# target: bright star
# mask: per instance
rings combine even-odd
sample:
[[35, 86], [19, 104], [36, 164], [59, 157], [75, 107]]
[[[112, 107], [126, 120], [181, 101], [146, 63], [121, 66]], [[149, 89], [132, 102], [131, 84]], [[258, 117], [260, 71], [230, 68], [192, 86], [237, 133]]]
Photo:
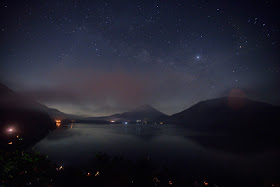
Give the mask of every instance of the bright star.
[[200, 56], [196, 56], [196, 59], [200, 59]]

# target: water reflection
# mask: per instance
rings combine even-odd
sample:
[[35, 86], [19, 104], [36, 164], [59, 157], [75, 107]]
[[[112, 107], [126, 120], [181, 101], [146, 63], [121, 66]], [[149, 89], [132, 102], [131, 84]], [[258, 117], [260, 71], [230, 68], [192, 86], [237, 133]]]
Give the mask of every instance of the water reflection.
[[142, 125], [140, 124], [136, 126], [136, 134], [139, 136], [141, 136], [141, 129]]
[[[191, 131], [188, 129], [171, 125], [124, 125], [110, 124], [106, 125], [78, 124], [73, 123], [66, 126], [62, 126], [51, 133], [39, 143], [35, 145], [35, 150], [47, 154], [49, 158], [57, 162], [61, 165], [68, 165], [77, 166], [88, 165], [98, 152], [104, 152], [111, 156], [120, 156], [130, 160], [138, 160], [144, 159], [160, 165], [168, 165], [175, 168], [179, 171], [184, 172], [197, 171], [198, 167], [201, 172], [210, 172], [214, 170], [223, 174], [254, 175], [268, 176], [276, 172], [276, 168], [280, 166], [279, 156], [280, 157], [279, 147], [272, 151], [267, 151], [251, 152], [251, 154], [239, 154], [245, 152], [239, 150], [233, 151], [229, 149], [234, 145], [217, 148], [219, 144], [226, 144], [224, 140], [223, 136], [211, 133]], [[244, 148], [249, 150], [250, 146], [244, 143]], [[237, 145], [243, 142], [241, 140]]]

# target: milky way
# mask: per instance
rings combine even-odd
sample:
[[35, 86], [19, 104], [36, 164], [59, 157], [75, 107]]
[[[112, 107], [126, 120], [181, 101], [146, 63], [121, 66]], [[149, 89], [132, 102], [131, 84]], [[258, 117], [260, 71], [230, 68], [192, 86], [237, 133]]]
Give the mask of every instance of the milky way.
[[150, 104], [163, 112], [170, 114], [183, 110], [202, 100], [226, 96], [234, 89], [238, 89], [249, 98], [279, 105], [280, 101], [280, 89], [279, 20], [280, 14], [276, 6], [277, 2], [272, 0], [248, 1], [235, 0], [223, 1], [200, 0], [192, 1], [173, 0], [165, 1], [140, 0], [108, 1], [67, 0], [53, 1], [7, 1], [0, 2], [0, 39], [1, 43], [0, 60], [0, 81], [16, 91], [29, 96], [48, 106], [57, 108], [65, 112], [96, 116], [121, 112], [141, 104]]

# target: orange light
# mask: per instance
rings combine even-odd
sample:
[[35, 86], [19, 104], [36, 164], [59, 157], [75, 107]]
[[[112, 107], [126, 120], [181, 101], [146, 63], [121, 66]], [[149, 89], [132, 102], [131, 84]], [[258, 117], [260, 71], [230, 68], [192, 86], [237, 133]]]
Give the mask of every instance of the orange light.
[[62, 171], [64, 169], [63, 166], [61, 166], [55, 169], [58, 171]]
[[18, 138], [19, 138], [19, 135], [15, 136]]
[[58, 128], [61, 124], [61, 120], [57, 119], [56, 121], [55, 119], [56, 125]]
[[99, 171], [97, 171], [97, 174], [96, 172], [95, 177], [100, 175]]
[[10, 145], [14, 143], [12, 142], [7, 143], [10, 144]]
[[91, 176], [91, 173], [87, 173], [87, 176]]
[[205, 186], [208, 186], [208, 184], [205, 180], [204, 182]]

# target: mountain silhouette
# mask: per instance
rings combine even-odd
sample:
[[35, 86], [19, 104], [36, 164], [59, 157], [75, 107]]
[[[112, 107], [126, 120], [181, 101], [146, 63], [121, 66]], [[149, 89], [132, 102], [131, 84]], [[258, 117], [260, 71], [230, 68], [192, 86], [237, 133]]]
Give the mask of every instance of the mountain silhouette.
[[[16, 135], [21, 137], [25, 140], [20, 144], [28, 145], [37, 141], [46, 135], [49, 131], [55, 127], [55, 123], [51, 118], [48, 113], [49, 108], [36, 102], [32, 100], [22, 96], [14, 92], [10, 89], [4, 85], [0, 83], [0, 147], [7, 147], [7, 141], [16, 140]], [[13, 129], [13, 132], [9, 134], [6, 129]]]
[[135, 108], [129, 111], [108, 116], [98, 117], [92, 117], [84, 118], [84, 120], [88, 120], [113, 121], [126, 121], [135, 122], [136, 120], [147, 121], [151, 121], [157, 118], [167, 116], [167, 115], [157, 110], [151, 106], [146, 104], [147, 105], [142, 105]]
[[20, 108], [22, 109], [35, 110], [48, 113], [53, 119], [64, 119], [68, 118], [73, 119], [77, 118], [78, 116], [73, 115], [69, 114], [66, 114], [56, 109], [52, 108], [50, 108], [42, 104], [41, 104], [26, 96], [23, 96], [13, 91], [6, 86], [0, 83], [0, 106], [8, 108], [15, 108], [19, 109]]
[[263, 131], [272, 130], [279, 127], [280, 122], [279, 118], [280, 114], [280, 107], [271, 105], [266, 103], [255, 101], [246, 98], [232, 97], [224, 97], [222, 98], [214, 99], [210, 100], [202, 101], [187, 109], [181, 112], [174, 114], [169, 117], [162, 118], [165, 122], [170, 123], [182, 124], [189, 128], [211, 130], [242, 131]]

